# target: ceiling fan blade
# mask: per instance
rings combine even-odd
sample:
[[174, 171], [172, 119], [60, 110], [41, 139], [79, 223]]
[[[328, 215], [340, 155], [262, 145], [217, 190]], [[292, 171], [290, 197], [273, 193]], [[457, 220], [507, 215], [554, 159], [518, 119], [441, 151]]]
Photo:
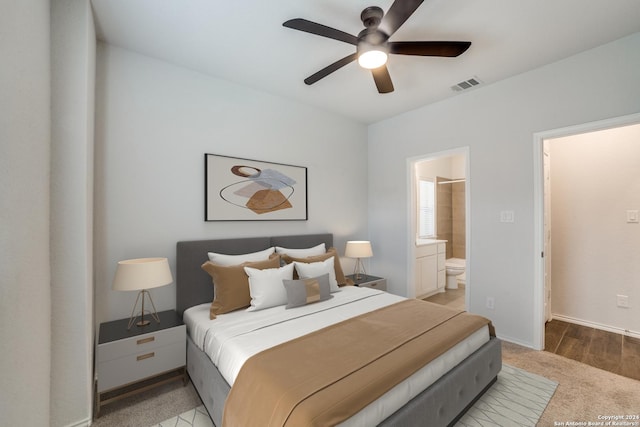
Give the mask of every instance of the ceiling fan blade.
[[387, 12], [383, 17], [378, 27], [378, 29], [384, 33], [389, 37], [397, 31], [400, 27], [415, 11], [423, 2], [425, 0], [395, 0]]
[[304, 80], [304, 81], [308, 86], [316, 82], [334, 72], [353, 61], [357, 58], [357, 53], [354, 53], [339, 60], [315, 73]]
[[407, 42], [389, 42], [389, 53], [406, 55], [429, 56], [454, 57], [458, 56], [465, 52], [470, 46], [472, 42], [462, 41], [409, 41]]
[[394, 89], [392, 81], [386, 65], [380, 67], [372, 70], [373, 77], [379, 93], [389, 93], [394, 91]]
[[282, 23], [284, 27], [306, 32], [328, 38], [333, 39], [354, 45], [358, 45], [358, 39], [357, 37], [336, 29], [320, 24], [300, 18], [295, 18]]

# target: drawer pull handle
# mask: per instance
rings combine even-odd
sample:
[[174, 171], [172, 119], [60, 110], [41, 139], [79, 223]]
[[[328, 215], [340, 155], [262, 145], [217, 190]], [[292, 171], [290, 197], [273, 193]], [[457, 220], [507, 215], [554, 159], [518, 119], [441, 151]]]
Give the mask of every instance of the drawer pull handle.
[[155, 340], [155, 336], [151, 336], [151, 337], [146, 338], [138, 340], [137, 339], [137, 344], [139, 345], [147, 343], [152, 342]]
[[155, 356], [155, 353], [153, 352], [150, 353], [138, 356], [137, 357], [137, 361], [140, 361], [146, 359], [151, 358]]

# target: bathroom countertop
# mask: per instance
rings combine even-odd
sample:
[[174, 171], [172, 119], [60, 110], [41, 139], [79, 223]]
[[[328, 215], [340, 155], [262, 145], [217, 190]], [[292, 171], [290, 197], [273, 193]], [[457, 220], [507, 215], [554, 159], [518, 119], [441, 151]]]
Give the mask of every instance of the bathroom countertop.
[[440, 243], [447, 243], [447, 240], [433, 239], [422, 239], [418, 238], [417, 240], [416, 238], [416, 246], [420, 246], [429, 245]]

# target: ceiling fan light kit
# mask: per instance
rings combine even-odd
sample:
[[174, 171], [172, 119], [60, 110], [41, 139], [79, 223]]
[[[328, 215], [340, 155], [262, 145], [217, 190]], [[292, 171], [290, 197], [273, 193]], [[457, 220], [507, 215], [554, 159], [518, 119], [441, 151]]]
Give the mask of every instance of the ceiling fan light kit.
[[387, 63], [388, 55], [388, 48], [386, 49], [382, 46], [376, 46], [365, 43], [360, 43], [357, 48], [358, 58], [358, 62], [361, 67], [368, 69], [373, 69], [381, 67]]
[[365, 27], [357, 37], [339, 30], [301, 18], [292, 19], [284, 22], [283, 26], [297, 30], [344, 42], [356, 46], [356, 52], [341, 59], [315, 73], [304, 80], [307, 85], [311, 85], [357, 59], [360, 66], [371, 70], [373, 78], [379, 93], [388, 93], [393, 92], [394, 88], [386, 65], [389, 54], [395, 54], [421, 56], [455, 57], [465, 52], [472, 42], [448, 41], [422, 41], [392, 42], [388, 40], [424, 1], [422, 0], [395, 0], [385, 15], [382, 9], [376, 6], [367, 7], [362, 12], [360, 17]]

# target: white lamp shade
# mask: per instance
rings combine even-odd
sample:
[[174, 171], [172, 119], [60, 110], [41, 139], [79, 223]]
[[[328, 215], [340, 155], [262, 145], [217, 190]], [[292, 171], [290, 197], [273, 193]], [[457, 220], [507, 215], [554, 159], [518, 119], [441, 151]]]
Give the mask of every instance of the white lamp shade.
[[373, 256], [371, 245], [369, 241], [348, 241], [346, 245], [345, 256], [351, 258], [367, 258]]
[[112, 287], [115, 290], [126, 291], [130, 291], [155, 288], [172, 283], [173, 281], [167, 258], [142, 258], [119, 261]]

